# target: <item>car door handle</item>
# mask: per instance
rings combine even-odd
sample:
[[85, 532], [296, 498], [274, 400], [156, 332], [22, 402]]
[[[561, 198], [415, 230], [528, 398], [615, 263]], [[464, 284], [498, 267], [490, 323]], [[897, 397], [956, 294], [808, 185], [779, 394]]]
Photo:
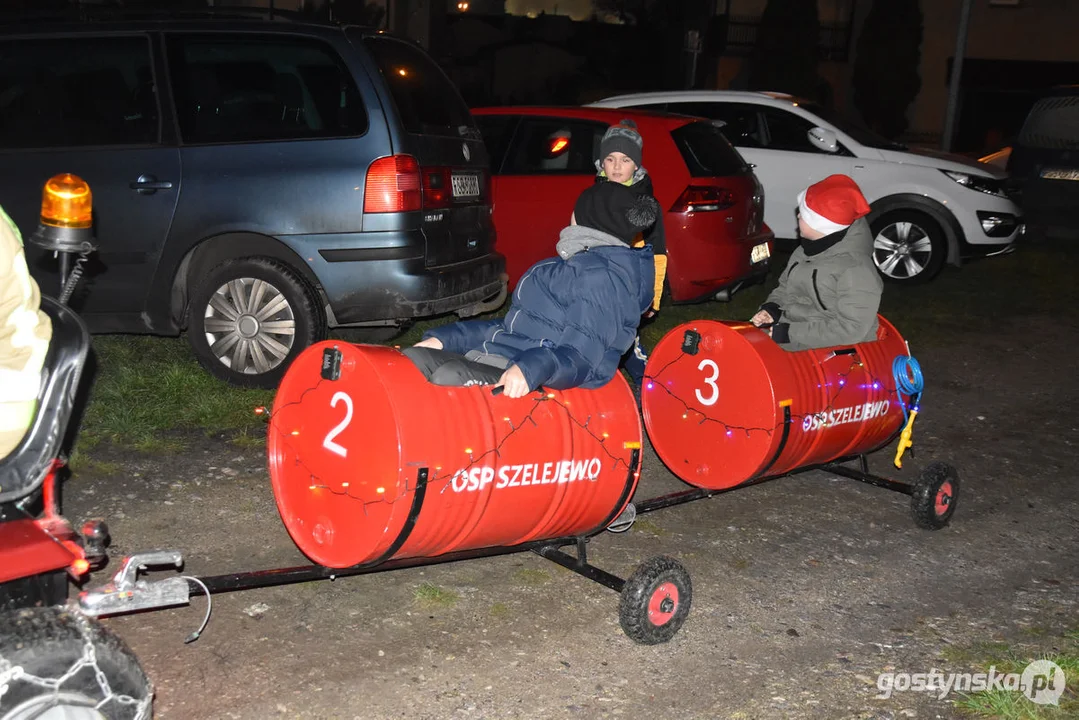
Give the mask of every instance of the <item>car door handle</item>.
[[167, 190], [173, 188], [173, 183], [169, 181], [160, 181], [153, 175], [143, 174], [137, 180], [129, 184], [130, 189], [135, 190], [141, 194], [152, 194], [159, 190]]

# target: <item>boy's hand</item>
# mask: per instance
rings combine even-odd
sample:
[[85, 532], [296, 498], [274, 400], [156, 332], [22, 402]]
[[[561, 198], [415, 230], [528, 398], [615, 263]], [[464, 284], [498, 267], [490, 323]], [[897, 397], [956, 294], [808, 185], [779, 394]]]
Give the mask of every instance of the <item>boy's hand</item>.
[[754, 325], [757, 326], [773, 324], [775, 321], [769, 312], [765, 310], [760, 310], [751, 318], [750, 322]]
[[529, 390], [527, 382], [520, 368], [515, 364], [504, 371], [497, 384], [503, 387], [503, 393], [506, 397], [513, 398], [519, 398], [528, 394]]
[[650, 320], [654, 318], [659, 312], [653, 308], [649, 308], [642, 316], [644, 320]]
[[442, 341], [434, 337], [430, 337], [415, 344], [414, 347], [422, 347], [435, 349], [439, 350], [443, 349], [443, 345]]

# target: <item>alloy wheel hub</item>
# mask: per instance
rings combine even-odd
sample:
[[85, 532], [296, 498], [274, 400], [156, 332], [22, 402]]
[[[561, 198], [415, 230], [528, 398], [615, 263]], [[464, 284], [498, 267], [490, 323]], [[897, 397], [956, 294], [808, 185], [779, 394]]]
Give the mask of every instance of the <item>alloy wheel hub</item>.
[[222, 364], [234, 371], [245, 374], [263, 374], [276, 368], [289, 356], [295, 342], [296, 320], [293, 308], [282, 292], [269, 282], [256, 278], [239, 278], [223, 283], [211, 297], [204, 314], [204, 329], [206, 341], [213, 353]]
[[928, 267], [933, 251], [932, 241], [924, 229], [912, 222], [897, 222], [885, 227], [875, 236], [873, 244], [873, 260], [882, 273], [894, 279], [907, 279], [912, 278], [923, 272]]

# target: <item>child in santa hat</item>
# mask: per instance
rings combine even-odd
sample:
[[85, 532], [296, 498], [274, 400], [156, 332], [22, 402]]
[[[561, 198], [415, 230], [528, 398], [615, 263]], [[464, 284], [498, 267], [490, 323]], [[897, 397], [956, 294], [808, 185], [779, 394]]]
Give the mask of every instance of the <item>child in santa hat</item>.
[[872, 258], [873, 237], [866, 218], [870, 211], [869, 205], [856, 183], [847, 175], [832, 175], [806, 189], [798, 197], [798, 220], [801, 243], [791, 256], [776, 288], [750, 321], [767, 332], [782, 348], [792, 351], [857, 343], [875, 340], [878, 326], [877, 317], [883, 285]]

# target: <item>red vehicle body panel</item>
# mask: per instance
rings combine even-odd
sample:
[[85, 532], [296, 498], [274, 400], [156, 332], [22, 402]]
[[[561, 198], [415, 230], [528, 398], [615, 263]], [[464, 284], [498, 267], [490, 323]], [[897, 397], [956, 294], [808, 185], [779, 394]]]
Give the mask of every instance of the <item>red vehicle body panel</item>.
[[40, 523], [32, 519], [25, 519], [0, 523], [0, 547], [4, 548], [0, 554], [0, 583], [53, 571], [69, 567], [79, 556], [47, 532]]
[[[710, 298], [718, 292], [767, 273], [768, 263], [751, 264], [751, 251], [756, 244], [774, 241], [774, 234], [761, 222], [752, 218], [756, 182], [751, 173], [724, 177], [692, 177], [670, 132], [700, 119], [633, 110], [572, 107], [500, 107], [473, 109], [475, 116], [500, 115], [561, 118], [614, 124], [626, 117], [635, 121], [644, 139], [643, 165], [651, 175], [656, 198], [664, 214], [668, 260], [667, 280], [674, 302], [691, 302]], [[494, 217], [500, 252], [505, 255], [511, 291], [526, 269], [541, 259], [553, 256], [560, 229], [568, 225], [577, 196], [595, 181], [595, 174], [521, 175], [499, 174], [495, 168], [492, 177]], [[674, 207], [686, 187], [720, 187], [730, 192], [735, 202], [730, 208], [713, 211], [679, 212]]]
[[66, 519], [59, 515], [56, 491], [57, 471], [64, 464], [56, 459], [42, 486], [44, 511], [41, 517], [12, 520], [0, 523], [0, 584], [62, 569], [71, 569], [76, 560], [86, 557], [75, 534]]

